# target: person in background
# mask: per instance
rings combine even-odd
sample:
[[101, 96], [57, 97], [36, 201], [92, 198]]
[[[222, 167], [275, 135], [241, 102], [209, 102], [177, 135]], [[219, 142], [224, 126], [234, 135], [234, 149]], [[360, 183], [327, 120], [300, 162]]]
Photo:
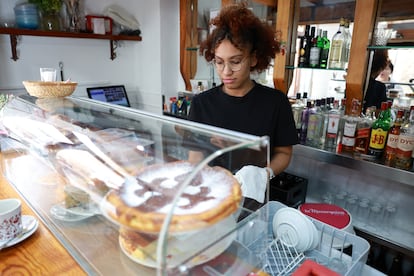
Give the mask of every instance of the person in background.
[[378, 111], [380, 110], [382, 102], [387, 101], [386, 88], [385, 84], [377, 80], [376, 79], [381, 72], [387, 67], [389, 61], [388, 54], [388, 50], [375, 50], [372, 62], [371, 71], [368, 85], [367, 90], [365, 94], [364, 100], [363, 111], [365, 113], [367, 107], [376, 106]]
[[400, 86], [402, 85], [395, 84], [396, 81], [392, 78], [394, 67], [393, 63], [389, 60], [386, 67], [385, 68], [378, 76], [376, 79], [378, 81], [383, 82], [386, 86], [387, 92], [392, 89], [395, 90], [401, 91], [404, 89]]
[[[231, 130], [259, 136], [268, 136], [270, 140], [270, 151], [271, 160], [270, 164], [245, 164], [241, 162], [241, 167], [235, 167], [235, 176], [240, 182], [246, 205], [246, 198], [252, 199], [260, 204], [264, 202], [264, 197], [268, 181], [272, 178], [286, 169], [290, 162], [294, 144], [298, 143], [297, 135], [291, 107], [287, 97], [283, 92], [257, 83], [252, 79], [250, 74], [255, 71], [259, 73], [268, 68], [272, 59], [280, 50], [280, 44], [273, 29], [258, 18], [245, 4], [241, 3], [225, 6], [216, 17], [211, 20], [214, 29], [200, 45], [200, 54], [204, 55], [206, 60], [213, 63], [221, 80], [221, 84], [195, 96], [192, 101], [192, 105], [189, 115], [189, 120]], [[189, 153], [189, 161], [198, 162], [202, 160], [204, 154], [194, 151]], [[239, 158], [232, 158], [232, 160], [239, 160]]]

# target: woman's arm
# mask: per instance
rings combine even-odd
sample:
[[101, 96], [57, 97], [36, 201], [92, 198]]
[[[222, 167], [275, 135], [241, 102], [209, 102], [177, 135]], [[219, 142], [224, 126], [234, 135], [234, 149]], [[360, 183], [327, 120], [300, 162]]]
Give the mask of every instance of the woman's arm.
[[293, 146], [283, 146], [279, 147], [275, 147], [274, 149], [274, 153], [271, 160], [269, 167], [273, 170], [274, 174], [277, 175], [284, 171], [288, 166], [290, 162], [293, 150]]

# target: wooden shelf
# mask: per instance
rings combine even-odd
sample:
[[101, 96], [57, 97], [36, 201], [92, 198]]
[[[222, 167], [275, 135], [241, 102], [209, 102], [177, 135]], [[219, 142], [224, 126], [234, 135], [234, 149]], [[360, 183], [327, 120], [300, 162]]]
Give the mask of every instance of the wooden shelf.
[[110, 41], [110, 56], [111, 60], [115, 60], [116, 56], [117, 41], [141, 41], [143, 37], [139, 36], [117, 35], [105, 35], [89, 33], [77, 32], [46, 31], [38, 30], [33, 30], [13, 28], [0, 28], [0, 34], [10, 35], [11, 50], [12, 52], [12, 58], [15, 62], [18, 58], [16, 49], [17, 45], [17, 37], [22, 35], [27, 36], [55, 37], [64, 38], [70, 38], [93, 39], [101, 39]]

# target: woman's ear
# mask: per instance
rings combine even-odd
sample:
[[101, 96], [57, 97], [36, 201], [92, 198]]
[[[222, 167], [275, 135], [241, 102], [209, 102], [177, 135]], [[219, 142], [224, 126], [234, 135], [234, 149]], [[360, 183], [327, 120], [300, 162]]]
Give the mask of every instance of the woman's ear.
[[252, 52], [254, 53], [251, 53], [250, 58], [250, 67], [252, 68], [256, 66], [258, 61], [257, 62], [256, 52]]

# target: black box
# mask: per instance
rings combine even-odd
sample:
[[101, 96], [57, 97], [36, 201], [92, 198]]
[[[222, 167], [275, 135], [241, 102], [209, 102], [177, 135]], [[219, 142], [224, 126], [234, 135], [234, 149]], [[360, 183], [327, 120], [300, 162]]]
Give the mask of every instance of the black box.
[[308, 180], [307, 179], [284, 172], [283, 172], [271, 179], [269, 188], [270, 192], [270, 196], [269, 197], [271, 201], [278, 201], [290, 207], [297, 208], [301, 204], [305, 202], [306, 197]]

